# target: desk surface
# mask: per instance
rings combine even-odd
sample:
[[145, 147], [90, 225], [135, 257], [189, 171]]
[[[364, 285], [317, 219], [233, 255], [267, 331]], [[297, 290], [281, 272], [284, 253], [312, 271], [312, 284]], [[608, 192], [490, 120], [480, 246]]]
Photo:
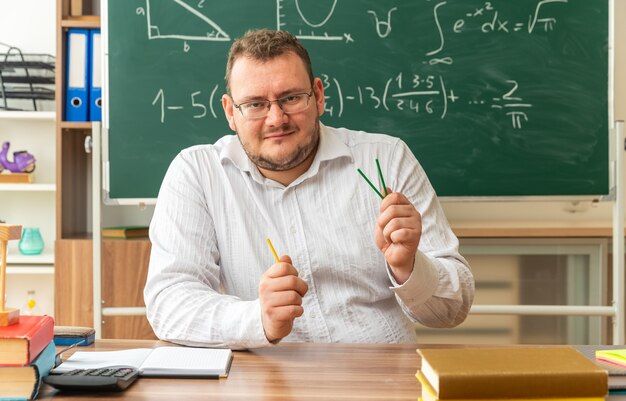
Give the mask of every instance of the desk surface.
[[[421, 363], [416, 351], [417, 345], [305, 344], [287, 344], [248, 351], [235, 351], [233, 363], [228, 378], [218, 380], [141, 378], [124, 392], [77, 395], [65, 395], [43, 384], [38, 400], [102, 400], [113, 399], [136, 400], [182, 400], [187, 401], [200, 400], [207, 401], [230, 400], [400, 400], [417, 400], [421, 389], [414, 375]], [[80, 351], [104, 351], [131, 348], [151, 348], [171, 344], [157, 341], [141, 340], [100, 340], [90, 347], [79, 347]]]

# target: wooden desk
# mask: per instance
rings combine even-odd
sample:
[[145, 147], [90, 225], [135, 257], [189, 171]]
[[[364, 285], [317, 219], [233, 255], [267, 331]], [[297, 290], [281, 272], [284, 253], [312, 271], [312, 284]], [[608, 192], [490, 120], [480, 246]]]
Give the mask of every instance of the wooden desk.
[[[416, 401], [421, 392], [415, 374], [421, 362], [416, 352], [417, 345], [287, 344], [248, 351], [236, 351], [228, 379], [217, 380], [140, 378], [128, 389], [121, 393], [109, 393], [74, 395], [59, 392], [43, 384], [38, 400], [104, 400], [113, 399], [136, 400], [181, 400], [186, 401], [201, 400], [205, 401], [232, 400], [343, 400], [405, 400]], [[148, 340], [100, 340], [90, 347], [78, 347], [80, 351], [103, 351], [145, 347], [150, 348], [172, 344]]]

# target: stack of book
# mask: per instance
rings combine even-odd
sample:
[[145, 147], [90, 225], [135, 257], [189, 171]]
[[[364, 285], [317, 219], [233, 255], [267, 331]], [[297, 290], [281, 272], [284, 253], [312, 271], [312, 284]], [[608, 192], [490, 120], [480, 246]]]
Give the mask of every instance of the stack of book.
[[54, 320], [49, 316], [20, 316], [18, 324], [0, 327], [0, 399], [21, 400], [30, 400], [36, 398], [43, 377], [49, 374], [55, 363], [55, 346], [53, 340]]
[[608, 381], [608, 385], [609, 391], [607, 401], [626, 401], [626, 345], [577, 345], [575, 348], [598, 366], [607, 371], [609, 376]]
[[603, 401], [608, 392], [608, 376], [606, 371], [598, 367], [591, 361], [571, 347], [562, 347], [537, 346], [529, 347], [418, 349], [422, 362], [421, 369], [415, 374], [421, 384], [421, 401], [428, 401], [493, 401], [497, 400], [522, 401]]

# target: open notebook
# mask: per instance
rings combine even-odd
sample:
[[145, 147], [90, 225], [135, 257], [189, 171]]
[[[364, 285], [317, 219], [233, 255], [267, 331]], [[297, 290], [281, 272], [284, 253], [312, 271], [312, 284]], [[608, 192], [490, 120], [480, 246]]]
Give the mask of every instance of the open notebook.
[[215, 378], [228, 376], [233, 355], [231, 349], [194, 348], [190, 347], [161, 347], [153, 349], [143, 348], [115, 351], [85, 352], [76, 352], [51, 372], [56, 373], [61, 373], [77, 369], [84, 369], [123, 365], [133, 367], [139, 370], [141, 376], [155, 376], [204, 377]]

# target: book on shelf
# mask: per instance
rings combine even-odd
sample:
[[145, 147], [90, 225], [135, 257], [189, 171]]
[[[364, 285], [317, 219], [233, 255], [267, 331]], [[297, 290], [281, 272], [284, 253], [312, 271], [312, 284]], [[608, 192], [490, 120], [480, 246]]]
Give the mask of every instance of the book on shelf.
[[78, 369], [100, 368], [117, 365], [131, 366], [139, 370], [139, 375], [157, 377], [161, 376], [176, 377], [199, 377], [210, 378], [227, 377], [233, 357], [231, 349], [200, 348], [188, 347], [174, 347], [142, 348], [115, 351], [87, 352], [81, 351], [75, 352], [65, 361], [53, 370], [56, 374]]
[[5, 171], [0, 172], [0, 184], [13, 184], [20, 183], [28, 184], [33, 182], [33, 173], [15, 173], [9, 172], [5, 170]]
[[417, 350], [422, 359], [421, 373], [430, 385], [438, 400], [479, 399], [542, 398], [580, 398], [605, 397], [608, 391], [606, 371], [598, 367], [591, 361], [573, 348], [564, 346], [535, 346], [531, 347], [502, 347], [423, 349]]
[[82, 0], [70, 0], [69, 7], [69, 13], [71, 17], [83, 17], [90, 16], [90, 14], [97, 13], [100, 11], [95, 5], [94, 7], [95, 2], [89, 1], [86, 2]]
[[121, 239], [134, 238], [144, 238], [148, 237], [149, 227], [145, 226], [120, 226], [116, 227], [106, 227], [102, 229], [102, 236], [105, 238], [117, 238]]
[[7, 366], [22, 366], [30, 364], [35, 358], [53, 339], [54, 321], [52, 317], [47, 315], [39, 316], [31, 316], [23, 315], [19, 317], [19, 322], [13, 325], [0, 327], [0, 365]]
[[596, 358], [596, 351], [607, 350], [618, 350], [626, 348], [624, 345], [576, 345], [575, 348], [581, 353], [596, 364], [599, 367], [607, 371], [609, 376], [608, 379], [608, 384], [609, 390], [620, 389], [626, 390], [626, 368], [606, 361], [600, 360]]
[[36, 398], [43, 378], [49, 374], [55, 363], [55, 345], [51, 340], [47, 345], [31, 363], [25, 366], [0, 366], [0, 400], [11, 400], [15, 401], [22, 400], [31, 400]]

